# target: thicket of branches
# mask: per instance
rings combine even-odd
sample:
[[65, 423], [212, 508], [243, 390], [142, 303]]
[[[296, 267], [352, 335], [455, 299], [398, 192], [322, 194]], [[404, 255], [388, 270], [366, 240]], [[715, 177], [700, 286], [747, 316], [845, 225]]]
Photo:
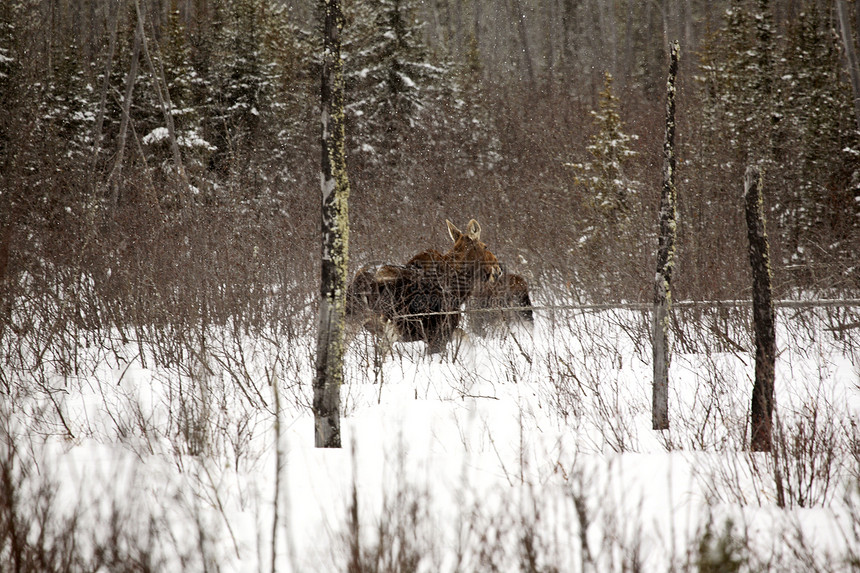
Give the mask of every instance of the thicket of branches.
[[[130, 527], [134, 506], [112, 507], [104, 540], [82, 536], [77, 507], [67, 518], [53, 510], [58, 491], [18, 441], [16, 422], [25, 438], [101, 439], [126, 445], [137, 456], [172, 452], [181, 472], [195, 458], [255, 466], [258, 436], [284, 411], [308, 411], [307, 387], [319, 276], [319, 17], [310, 1], [284, 0], [3, 0], [0, 4], [0, 484], [0, 557], [21, 570], [78, 569], [163, 570], [154, 548], [176, 540]], [[857, 50], [860, 1], [834, 0], [850, 8], [847, 43], [834, 2], [815, 0], [557, 0], [347, 0], [344, 36], [352, 270], [371, 261], [403, 262], [417, 251], [447, 244], [444, 221], [480, 220], [483, 238], [510, 270], [529, 278], [535, 303], [651, 301], [660, 195], [668, 44], [677, 37], [682, 49], [677, 112], [679, 228], [673, 290], [676, 301], [749, 299], [750, 281], [742, 206], [743, 172], [753, 162], [763, 169], [776, 298], [857, 297], [860, 286], [860, 140], [847, 52]], [[564, 420], [598, 429], [598, 449], [635, 452], [634, 405], [620, 402], [618, 331], [627, 332], [637, 357], [647, 356], [648, 316], [614, 310], [595, 322], [566, 308], [540, 321], [561, 344], [531, 358], [514, 337], [504, 342], [499, 380], [522, 380], [522, 359], [548, 370], [540, 398]], [[678, 305], [671, 324], [682, 367], [694, 373], [698, 391], [671, 422], [681, 432], [665, 439], [665, 449], [728, 450], [746, 443], [747, 398], [736, 398], [744, 383], [726, 354], [750, 354], [750, 313], [739, 305]], [[860, 457], [856, 431], [829, 400], [830, 366], [808, 376], [799, 370], [794, 383], [817, 385], [823, 399], [780, 410], [772, 468], [751, 468], [757, 504], [768, 497], [772, 480], [797, 507], [829, 503], [846, 468]], [[512, 550], [531, 566], [556, 536], [542, 539], [536, 504], [534, 515], [498, 515], [464, 506], [467, 536], [500, 524], [517, 538], [479, 536], [474, 546], [494, 565]], [[408, 557], [436, 546], [403, 543], [425, 499], [402, 491], [381, 522], [377, 547], [358, 535], [358, 507], [350, 508], [350, 555], [356, 567], [396, 546]], [[812, 315], [784, 314], [791, 335], [783, 355], [818, 353], [822, 333], [856, 354], [857, 313], [836, 306]], [[103, 399], [105, 428], [72, 416], [63, 399], [92, 380], [117, 388]], [[728, 525], [722, 538], [709, 519], [686, 568], [706, 571], [721, 550], [735, 564], [738, 548]], [[133, 362], [153, 370], [153, 384], [166, 388], [161, 421], [122, 380]], [[716, 502], [748, 503], [744, 465], [712, 480]], [[387, 392], [370, 349], [355, 348], [356, 384]], [[478, 375], [463, 367], [451, 380], [451, 401], [470, 397]], [[566, 478], [581, 532], [588, 528], [587, 491]], [[816, 558], [816, 548], [797, 535], [792, 559]], [[200, 556], [180, 556], [185, 564], [206, 560], [204, 521], [197, 520]], [[849, 546], [856, 546], [860, 512], [850, 500]], [[618, 555], [614, 534], [605, 555]], [[101, 378], [105, 364], [122, 372]], [[44, 483], [30, 498], [27, 484]]]
[[[353, 266], [372, 260], [402, 261], [419, 249], [445, 245], [443, 220], [480, 219], [488, 245], [511, 268], [528, 276], [537, 291], [588, 302], [650, 299], [659, 197], [667, 40], [682, 39], [678, 118], [679, 266], [675, 284], [676, 298], [732, 299], [748, 297], [741, 195], [743, 171], [750, 162], [762, 164], [778, 298], [807, 292], [832, 297], [860, 288], [860, 145], [845, 54], [833, 5], [810, 0], [630, 3], [620, 1], [539, 3], [532, 2], [369, 0], [348, 2], [344, 46], [347, 92]], [[318, 278], [318, 15], [299, 2], [250, 0], [11, 0], [0, 5], [0, 337], [40, 329], [48, 341], [61, 332], [150, 329], [193, 336], [210, 323], [306, 329]]]

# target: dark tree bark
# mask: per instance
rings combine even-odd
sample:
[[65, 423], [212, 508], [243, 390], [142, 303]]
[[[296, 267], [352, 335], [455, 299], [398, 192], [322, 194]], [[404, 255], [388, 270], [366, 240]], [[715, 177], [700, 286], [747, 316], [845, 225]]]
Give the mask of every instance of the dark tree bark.
[[774, 402], [775, 357], [776, 353], [775, 336], [775, 317], [771, 286], [771, 269], [769, 259], [769, 247], [766, 233], [762, 201], [762, 179], [758, 167], [751, 166], [746, 171], [744, 184], [745, 190], [745, 208], [748, 233], [750, 262], [753, 276], [753, 311], [756, 348], [755, 363], [755, 380], [752, 394], [751, 413], [751, 429], [750, 450], [755, 451], [771, 451], [772, 443], [772, 417]]
[[677, 40], [671, 47], [669, 73], [667, 83], [666, 127], [663, 154], [664, 163], [660, 213], [660, 234], [658, 247], [653, 318], [653, 358], [654, 368], [652, 414], [652, 426], [655, 431], [669, 429], [668, 404], [669, 332], [669, 312], [671, 304], [671, 277], [674, 264], [676, 228], [675, 145], [675, 111], [676, 79], [680, 50]]
[[574, 77], [574, 50], [572, 38], [572, 31], [575, 19], [576, 5], [575, 0], [561, 0], [563, 4], [561, 10], [561, 61], [562, 72], [561, 74], [563, 81], [568, 82]]
[[349, 189], [344, 148], [344, 90], [340, 34], [344, 23], [339, 0], [320, 0], [324, 15], [323, 61], [321, 91], [322, 158], [321, 163], [322, 211], [322, 254], [321, 285], [313, 407], [315, 418], [315, 447], [341, 447], [339, 410], [340, 406], [340, 388], [343, 378], [345, 300], [348, 252], [348, 203]]

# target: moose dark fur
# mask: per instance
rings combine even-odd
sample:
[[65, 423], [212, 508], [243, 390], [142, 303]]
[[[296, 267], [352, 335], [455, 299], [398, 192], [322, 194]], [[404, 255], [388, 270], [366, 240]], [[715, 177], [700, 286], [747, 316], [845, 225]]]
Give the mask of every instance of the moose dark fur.
[[531, 300], [529, 294], [527, 282], [521, 275], [504, 272], [497, 281], [480, 285], [473, 292], [465, 307], [469, 311], [469, 328], [471, 332], [483, 336], [494, 333], [498, 334], [507, 333], [510, 326], [516, 324], [523, 324], [530, 325], [534, 320]]
[[466, 232], [461, 232], [451, 221], [446, 221], [449, 233], [454, 243], [450, 250], [444, 254], [432, 249], [417, 254], [403, 265], [384, 264], [360, 269], [348, 287], [346, 312], [349, 321], [355, 326], [361, 326], [391, 342], [395, 340], [426, 342], [430, 353], [442, 352], [452, 338], [459, 324], [461, 307], [472, 293], [483, 285], [495, 282], [502, 275], [499, 261], [480, 239], [481, 226], [473, 219], [468, 222]]

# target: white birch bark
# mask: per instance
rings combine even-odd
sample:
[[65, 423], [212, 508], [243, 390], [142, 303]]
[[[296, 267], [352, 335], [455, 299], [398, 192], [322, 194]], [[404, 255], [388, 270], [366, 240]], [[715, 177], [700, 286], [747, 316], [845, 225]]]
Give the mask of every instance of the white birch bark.
[[345, 153], [343, 74], [339, 37], [344, 22], [339, 0], [320, 0], [324, 15], [323, 62], [321, 84], [321, 108], [322, 148], [321, 171], [322, 215], [322, 252], [320, 300], [313, 405], [315, 420], [315, 447], [341, 447], [340, 426], [340, 389], [343, 379], [343, 359], [345, 348], [344, 326], [348, 249], [348, 207], [349, 185], [346, 168]]

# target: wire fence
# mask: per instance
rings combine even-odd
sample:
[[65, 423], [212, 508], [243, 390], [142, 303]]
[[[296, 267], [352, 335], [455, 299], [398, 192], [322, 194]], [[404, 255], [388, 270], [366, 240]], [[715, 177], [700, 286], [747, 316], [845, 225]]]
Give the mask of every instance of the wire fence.
[[[437, 316], [463, 314], [528, 311], [528, 310], [549, 312], [556, 311], [598, 311], [621, 310], [646, 311], [653, 309], [653, 303], [630, 303], [619, 302], [615, 303], [571, 304], [516, 306], [507, 306], [472, 308], [468, 308], [457, 310], [396, 315], [400, 318], [416, 318], [428, 316]], [[793, 309], [817, 308], [860, 307], [860, 299], [822, 299], [818, 300], [773, 300], [774, 307]], [[672, 308], [686, 309], [743, 308], [752, 306], [753, 300], [726, 300], [706, 301], [675, 301], [670, 304]]]

